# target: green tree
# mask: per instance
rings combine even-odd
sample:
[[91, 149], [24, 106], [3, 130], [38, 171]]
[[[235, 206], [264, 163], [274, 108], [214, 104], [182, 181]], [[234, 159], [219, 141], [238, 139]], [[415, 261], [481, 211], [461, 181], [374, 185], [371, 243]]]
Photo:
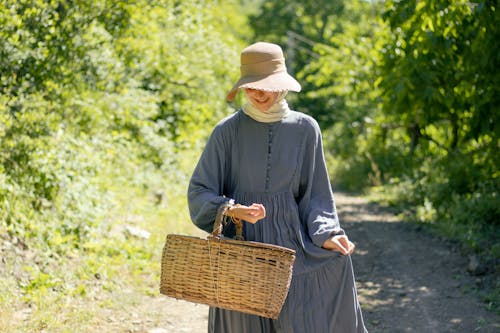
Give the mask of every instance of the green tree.
[[[173, 1], [47, 1], [25, 0], [1, 2], [0, 8], [0, 228], [23, 239], [34, 237], [47, 244], [58, 234], [78, 241], [103, 220], [110, 201], [108, 194], [119, 180], [122, 186], [161, 186], [152, 175], [164, 174], [165, 181], [178, 178], [178, 153], [184, 148], [201, 144], [209, 128], [222, 116], [232, 111], [224, 102], [224, 95], [232, 81], [227, 76], [234, 76], [246, 20], [239, 12], [239, 1], [216, 2], [201, 0], [185, 2]], [[129, 172], [137, 169], [150, 173], [150, 177], [144, 177], [142, 172]]]
[[291, 101], [294, 107], [316, 117], [324, 129], [326, 146], [331, 155], [335, 182], [358, 189], [370, 184], [404, 189], [399, 199], [408, 200], [423, 212], [423, 219], [441, 221], [469, 227], [495, 225], [499, 222], [498, 198], [499, 132], [499, 73], [499, 16], [496, 1], [415, 1], [380, 1], [314, 2], [321, 10], [312, 10], [307, 2], [288, 4], [273, 1], [264, 3], [260, 15], [251, 20], [257, 37], [283, 44], [288, 57], [292, 54], [293, 71], [305, 89]]
[[500, 75], [495, 69], [499, 64], [499, 17], [494, 1], [471, 2], [463, 1], [448, 2], [435, 0], [423, 2], [387, 3], [387, 10], [384, 16], [393, 31], [392, 38], [384, 47], [384, 60], [379, 85], [383, 92], [385, 114], [389, 122], [401, 124], [410, 140], [410, 151], [419, 160], [429, 159], [442, 162], [442, 176], [454, 193], [463, 194], [475, 192], [486, 182], [492, 185], [497, 182], [498, 150], [499, 116], [498, 112]]
[[[387, 107], [386, 112], [402, 120], [411, 132], [413, 146], [421, 140], [427, 140], [447, 151], [455, 150], [469, 139], [478, 139], [484, 135], [492, 135], [498, 128], [498, 91], [499, 74], [494, 70], [499, 62], [498, 23], [500, 19], [492, 1], [476, 2], [458, 1], [451, 3], [447, 1], [410, 1], [397, 6], [388, 2], [388, 11], [384, 14], [393, 32], [392, 38], [385, 47], [384, 67], [380, 84], [383, 88]], [[435, 131], [427, 126], [436, 126]]]
[[[498, 168], [500, 164], [499, 145], [499, 92], [500, 75], [496, 69], [500, 64], [500, 18], [496, 1], [453, 1], [434, 0], [426, 1], [386, 2], [386, 10], [383, 16], [391, 31], [390, 37], [381, 50], [383, 54], [377, 85], [380, 89], [383, 108], [383, 121], [390, 125], [389, 138], [394, 142], [398, 137], [404, 146], [400, 153], [411, 163], [400, 178], [393, 182], [402, 188], [400, 199], [408, 200], [416, 208], [416, 216], [420, 221], [435, 222], [446, 235], [460, 240], [476, 251], [498, 258], [498, 252], [493, 245], [499, 236], [500, 206], [498, 196], [500, 185]], [[393, 170], [387, 169], [388, 175], [396, 175]]]
[[[67, 102], [83, 89], [91, 89], [116, 74], [111, 68], [103, 73], [104, 65], [92, 55], [109, 47], [110, 41], [119, 36], [128, 21], [128, 8], [124, 5], [109, 1], [89, 2], [4, 1], [0, 6], [0, 120], [0, 176], [0, 199], [1, 223], [9, 232], [22, 238], [35, 237], [42, 239], [61, 233], [77, 238], [82, 237], [101, 212], [105, 202], [98, 197], [98, 191], [93, 179], [100, 161], [88, 159], [90, 145], [77, 135], [66, 135], [75, 124], [81, 123], [82, 116], [66, 119], [73, 114]], [[54, 210], [60, 221], [59, 227], [54, 223], [43, 226], [39, 221], [52, 218]], [[35, 212], [41, 213], [36, 221]], [[80, 133], [83, 128], [77, 128], [76, 133]], [[51, 226], [59, 230], [55, 233]]]

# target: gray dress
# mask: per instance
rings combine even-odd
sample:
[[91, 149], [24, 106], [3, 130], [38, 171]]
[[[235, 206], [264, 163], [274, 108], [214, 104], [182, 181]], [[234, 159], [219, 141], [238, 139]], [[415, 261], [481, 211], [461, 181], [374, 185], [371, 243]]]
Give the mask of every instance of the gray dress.
[[[207, 232], [211, 231], [218, 206], [231, 199], [240, 204], [262, 203], [266, 209], [266, 217], [254, 224], [244, 222], [244, 236], [246, 240], [275, 244], [297, 250], [290, 290], [278, 320], [210, 307], [208, 331], [230, 333], [282, 332], [287, 333], [351, 333], [366, 332], [355, 286], [351, 257], [321, 248], [323, 242], [330, 236], [343, 233], [338, 220], [334, 200], [325, 165], [320, 128], [316, 121], [307, 115], [292, 111], [281, 121], [270, 123], [257, 122], [240, 110], [217, 124], [210, 137], [192, 176], [188, 191], [188, 200], [191, 217], [196, 225]], [[230, 224], [223, 230], [226, 236], [234, 236], [234, 225]]]

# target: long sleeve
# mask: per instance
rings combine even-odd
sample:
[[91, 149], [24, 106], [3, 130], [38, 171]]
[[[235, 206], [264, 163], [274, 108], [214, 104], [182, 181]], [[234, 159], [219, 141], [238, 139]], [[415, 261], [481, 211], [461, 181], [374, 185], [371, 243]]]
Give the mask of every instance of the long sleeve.
[[319, 126], [316, 121], [311, 118], [312, 130], [307, 134], [305, 152], [301, 174], [298, 202], [301, 219], [307, 226], [308, 233], [314, 244], [319, 247], [331, 236], [344, 233], [340, 226], [333, 195], [327, 171], [324, 157], [321, 133]]
[[212, 133], [192, 175], [188, 188], [188, 203], [191, 219], [199, 228], [208, 232], [212, 231], [214, 220], [219, 207], [230, 200], [223, 195], [225, 178], [227, 177], [227, 151], [222, 126], [219, 124]]

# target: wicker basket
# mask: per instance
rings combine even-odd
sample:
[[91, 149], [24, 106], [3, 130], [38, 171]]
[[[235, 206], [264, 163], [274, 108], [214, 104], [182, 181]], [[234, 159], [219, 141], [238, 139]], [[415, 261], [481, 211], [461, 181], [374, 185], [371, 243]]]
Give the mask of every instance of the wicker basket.
[[[274, 245], [241, 240], [224, 239], [220, 237], [224, 215], [218, 213], [213, 234], [206, 239], [188, 236], [176, 235], [171, 234], [167, 236], [162, 256], [161, 270], [160, 293], [172, 297], [188, 301], [261, 316], [276, 319], [280, 312], [288, 292], [292, 274], [293, 263], [295, 259], [295, 251], [290, 249]], [[241, 237], [241, 225], [237, 225], [237, 235]]]

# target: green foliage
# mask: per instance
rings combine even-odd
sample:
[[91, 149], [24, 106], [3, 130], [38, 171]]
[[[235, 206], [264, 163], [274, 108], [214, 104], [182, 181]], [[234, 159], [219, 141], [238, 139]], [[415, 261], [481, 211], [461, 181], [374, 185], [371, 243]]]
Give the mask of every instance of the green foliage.
[[226, 29], [235, 32], [237, 27], [246, 22], [238, 16], [228, 16], [221, 13], [235, 11], [234, 2], [228, 2], [218, 5], [211, 1], [195, 1], [193, 2], [169, 2], [165, 5], [154, 8], [146, 15], [140, 12], [132, 18], [140, 29], [131, 29], [129, 34], [118, 43], [119, 51], [125, 54], [126, 64], [137, 87], [155, 94], [158, 98], [158, 112], [152, 119], [163, 126], [165, 133], [169, 134], [182, 147], [187, 147], [206, 134], [206, 128], [198, 124], [212, 125], [230, 110], [224, 103], [225, 92], [236, 78], [239, 58], [238, 53], [241, 43], [235, 34], [228, 34]]
[[77, 1], [67, 2], [24, 0], [26, 1], [4, 1], [0, 8], [0, 20], [2, 28], [0, 32], [0, 70], [2, 74], [0, 84], [0, 90], [3, 94], [13, 97], [21, 97], [26, 94], [38, 92], [43, 94], [46, 99], [54, 99], [64, 92], [62, 86], [66, 90], [83, 82], [90, 83], [96, 79], [97, 69], [92, 59], [92, 52], [99, 47], [99, 43], [89, 43], [86, 39], [86, 34], [97, 26], [112, 28], [106, 33], [118, 35], [127, 24], [129, 7], [114, 1]]
[[488, 245], [480, 247], [481, 242], [492, 245], [492, 240], [498, 239], [499, 201], [499, 116], [500, 76], [497, 69], [500, 62], [500, 19], [496, 1], [413, 1], [313, 1], [292, 4], [276, 1], [262, 3], [260, 12], [250, 20], [258, 39], [266, 39], [283, 45], [288, 61], [288, 67], [301, 82], [304, 91], [291, 100], [292, 107], [313, 115], [322, 125], [332, 181], [337, 188], [360, 190], [373, 186], [384, 186], [386, 191], [396, 193], [394, 204], [406, 205], [417, 220], [437, 224], [443, 234], [461, 241], [473, 250], [490, 257], [499, 258]]
[[385, 48], [384, 66], [380, 85], [383, 89], [387, 107], [386, 113], [400, 119], [408, 129], [413, 131], [413, 144], [417, 145], [420, 140], [427, 140], [447, 151], [454, 150], [471, 139], [478, 140], [483, 136], [498, 132], [498, 90], [499, 76], [494, 69], [498, 64], [498, 23], [499, 19], [493, 3], [485, 2], [478, 4], [462, 1], [450, 3], [446, 1], [430, 1], [417, 3], [413, 1], [399, 6], [388, 4], [389, 10], [384, 14], [394, 33]]
[[[383, 47], [384, 55], [378, 85], [382, 92], [385, 120], [391, 123], [396, 123], [406, 129], [410, 144], [408, 157], [417, 162], [407, 175], [418, 179], [419, 187], [413, 195], [414, 202], [430, 202], [436, 211], [435, 218], [450, 230], [454, 225], [469, 229], [470, 239], [490, 234], [498, 237], [498, 231], [491, 233], [488, 228], [497, 228], [499, 218], [498, 203], [499, 180], [498, 175], [499, 156], [497, 152], [499, 140], [498, 96], [500, 76], [496, 70], [499, 62], [499, 17], [495, 3], [490, 1], [475, 2], [459, 1], [431, 1], [421, 2], [411, 1], [404, 3], [387, 2], [384, 17], [392, 32], [391, 37]], [[471, 247], [477, 251], [483, 251], [474, 240], [470, 240]]]
[[[234, 2], [219, 4], [199, 0], [186, 3], [165, 2], [153, 3], [143, 1], [123, 2], [101, 0], [96, 2], [78, 1], [66, 2], [22, 1], [4, 2], [0, 9], [0, 36], [1, 70], [0, 97], [2, 101], [0, 135], [2, 146], [0, 157], [2, 219], [9, 227], [9, 231], [20, 236], [41, 234], [29, 221], [36, 213], [62, 222], [56, 227], [63, 235], [73, 235], [77, 241], [100, 219], [108, 204], [105, 200], [109, 185], [101, 179], [112, 170], [116, 173], [128, 172], [124, 169], [150, 163], [155, 167], [168, 172], [176, 165], [175, 147], [198, 142], [205, 134], [208, 127], [229, 110], [223, 104], [226, 77], [233, 75], [239, 36], [227, 34], [225, 28], [245, 22], [237, 14], [226, 20], [220, 14], [226, 11], [234, 11], [238, 5]], [[11, 205], [19, 200], [23, 205]]]
[[[15, 244], [16, 251], [1, 261], [17, 272], [7, 280], [15, 279], [11, 300], [0, 298], [0, 306], [23, 301], [39, 309], [46, 307], [47, 300], [91, 297], [95, 291], [94, 274], [110, 279], [98, 287], [107, 290], [119, 288], [123, 267], [128, 267], [125, 273], [139, 279], [158, 270], [155, 254], [163, 240], [165, 230], [185, 230], [189, 224], [186, 214], [185, 189], [189, 174], [196, 161], [192, 160], [215, 122], [233, 110], [224, 102], [225, 92], [236, 78], [240, 42], [249, 32], [238, 1], [219, 2], [200, 0], [188, 1], [49, 1], [2, 1], [0, 8], [0, 245], [3, 254], [3, 244]], [[151, 244], [122, 236], [124, 224], [135, 224], [157, 234]], [[147, 221], [129, 221], [129, 216], [136, 208], [138, 215], [149, 213]], [[39, 324], [53, 330], [61, 327], [56, 318]], [[17, 271], [24, 261], [29, 269]]]

